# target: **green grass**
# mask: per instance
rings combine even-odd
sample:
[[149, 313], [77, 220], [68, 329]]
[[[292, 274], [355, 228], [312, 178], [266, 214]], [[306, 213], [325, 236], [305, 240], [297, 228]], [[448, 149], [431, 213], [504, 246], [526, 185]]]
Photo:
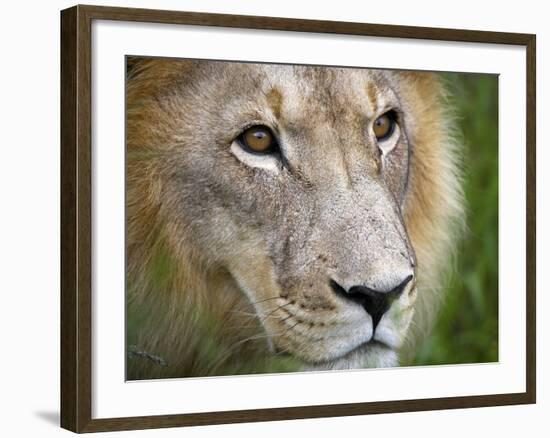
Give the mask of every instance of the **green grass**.
[[490, 75], [455, 74], [445, 74], [451, 94], [450, 103], [456, 108], [462, 137], [464, 142], [465, 192], [467, 204], [467, 233], [460, 242], [456, 265], [439, 319], [430, 337], [421, 345], [414, 361], [415, 365], [492, 362], [498, 361], [498, 77]]

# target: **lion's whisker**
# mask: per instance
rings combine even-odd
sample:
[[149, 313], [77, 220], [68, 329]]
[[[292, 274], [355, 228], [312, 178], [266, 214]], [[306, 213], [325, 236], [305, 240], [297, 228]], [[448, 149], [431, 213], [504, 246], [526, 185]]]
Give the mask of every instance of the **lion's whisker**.
[[276, 299], [283, 298], [280, 296], [274, 296], [276, 297], [272, 297], [268, 298], [253, 302], [250, 302], [251, 305], [259, 304], [264, 302]]

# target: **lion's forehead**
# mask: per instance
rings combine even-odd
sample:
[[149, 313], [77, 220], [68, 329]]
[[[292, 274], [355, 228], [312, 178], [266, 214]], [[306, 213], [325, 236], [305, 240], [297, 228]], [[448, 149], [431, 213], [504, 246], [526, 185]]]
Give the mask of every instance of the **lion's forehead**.
[[290, 121], [302, 121], [306, 115], [308, 120], [345, 115], [354, 112], [373, 117], [392, 100], [396, 100], [394, 89], [397, 82], [395, 73], [379, 70], [372, 70], [352, 68], [258, 64], [230, 63], [219, 63], [214, 62], [200, 66], [203, 72], [196, 77], [202, 78], [201, 85], [202, 93], [217, 96], [219, 103], [236, 101], [259, 105], [269, 105], [275, 114]]

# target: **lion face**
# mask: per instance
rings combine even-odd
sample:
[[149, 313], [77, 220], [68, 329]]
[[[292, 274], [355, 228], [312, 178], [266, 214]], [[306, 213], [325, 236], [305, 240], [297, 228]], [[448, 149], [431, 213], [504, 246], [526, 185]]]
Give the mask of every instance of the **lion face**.
[[[154, 195], [171, 246], [178, 252], [196, 257], [209, 271], [226, 270], [251, 304], [265, 331], [266, 341], [275, 354], [289, 354], [303, 361], [308, 368], [376, 366], [393, 365], [412, 319], [416, 297], [416, 260], [403, 218], [411, 153], [408, 137], [408, 124], [417, 123], [399, 92], [399, 74], [368, 70], [207, 62], [179, 62], [183, 75], [158, 91], [154, 101], [157, 126], [151, 127], [154, 143], [156, 189]], [[220, 300], [213, 290], [206, 300]]]

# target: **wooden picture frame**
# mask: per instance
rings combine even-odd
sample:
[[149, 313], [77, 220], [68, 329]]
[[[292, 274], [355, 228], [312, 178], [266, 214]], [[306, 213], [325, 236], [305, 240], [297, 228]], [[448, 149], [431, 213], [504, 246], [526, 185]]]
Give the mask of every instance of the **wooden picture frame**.
[[[536, 35], [479, 31], [265, 17], [88, 6], [79, 6], [61, 11], [61, 427], [76, 432], [89, 432], [280, 420], [357, 415], [536, 403], [536, 350], [535, 229], [536, 207], [535, 142], [536, 130], [535, 71]], [[526, 50], [526, 138], [527, 164], [526, 221], [527, 225], [526, 248], [526, 391], [517, 393], [340, 404], [213, 412], [142, 416], [118, 418], [92, 418], [92, 256], [92, 157], [91, 153], [92, 111], [91, 73], [92, 67], [92, 24], [93, 20], [106, 20], [207, 26], [395, 38], [402, 38], [524, 46]]]

